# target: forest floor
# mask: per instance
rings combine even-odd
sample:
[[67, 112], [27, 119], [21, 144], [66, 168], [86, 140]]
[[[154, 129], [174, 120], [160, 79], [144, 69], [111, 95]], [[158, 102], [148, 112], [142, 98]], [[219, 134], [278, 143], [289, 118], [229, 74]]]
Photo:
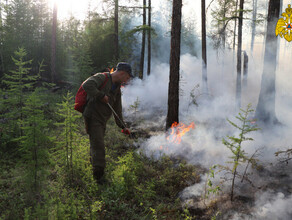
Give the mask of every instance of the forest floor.
[[[255, 195], [257, 190], [243, 189], [250, 192], [235, 195], [231, 203], [230, 198], [230, 190], [222, 187], [222, 190], [212, 190], [212, 182], [203, 177], [209, 172], [207, 168], [189, 163], [182, 156], [160, 154], [159, 157], [144, 152], [140, 144], [156, 133], [164, 133], [162, 126], [149, 129], [141, 129], [137, 123], [130, 123], [133, 130], [133, 138], [123, 135], [112, 119], [108, 122], [105, 139], [107, 164], [104, 184], [98, 184], [93, 180], [90, 161], [88, 137], [85, 132], [81, 116], [76, 122], [79, 128], [72, 137], [74, 141], [72, 145], [72, 163], [69, 167], [64, 157], [66, 149], [62, 143], [61, 128], [51, 125], [49, 132], [53, 139], [48, 147], [49, 157], [48, 163], [45, 169], [39, 171], [39, 178], [38, 185], [31, 188], [29, 181], [33, 181], [26, 172], [23, 167], [20, 153], [15, 146], [0, 156], [0, 219], [112, 219], [199, 219], [203, 220], [212, 219], [237, 219], [233, 216], [249, 216], [255, 209]], [[281, 188], [289, 176], [282, 172], [271, 172], [262, 168], [259, 172], [263, 175], [274, 176], [270, 186], [265, 188]], [[201, 195], [184, 194], [189, 188], [197, 186], [206, 189]], [[54, 106], [48, 115], [55, 122], [61, 120], [52, 113], [56, 110]], [[290, 185], [286, 190], [291, 190]]]

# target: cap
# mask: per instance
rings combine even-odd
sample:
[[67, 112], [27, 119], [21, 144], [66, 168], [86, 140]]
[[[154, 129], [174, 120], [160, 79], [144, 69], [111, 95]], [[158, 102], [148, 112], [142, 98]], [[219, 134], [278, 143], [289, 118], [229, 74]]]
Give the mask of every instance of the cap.
[[131, 77], [135, 77], [132, 75], [132, 69], [130, 64], [123, 62], [119, 62], [121, 63], [118, 63], [116, 68], [117, 70], [121, 70], [126, 71]]

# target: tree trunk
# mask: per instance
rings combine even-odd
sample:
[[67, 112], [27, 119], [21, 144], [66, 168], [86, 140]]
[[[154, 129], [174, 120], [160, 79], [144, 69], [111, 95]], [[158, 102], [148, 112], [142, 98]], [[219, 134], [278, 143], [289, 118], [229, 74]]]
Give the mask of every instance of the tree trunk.
[[115, 0], [115, 7], [114, 24], [114, 34], [115, 32], [114, 37], [114, 57], [117, 62], [119, 58], [119, 32], [118, 34], [119, 30], [119, 19], [118, 15], [119, 9], [119, 1], [117, 0]]
[[[235, 24], [234, 22], [234, 27], [233, 42], [233, 51], [235, 51], [236, 39], [236, 33], [237, 23], [237, 19], [234, 20]], [[236, 12], [235, 16], [237, 16], [237, 11], [238, 7], [237, 9], [238, 5], [238, 0], [236, 0], [236, 6], [235, 10]]]
[[[234, 67], [235, 61], [234, 62], [235, 58], [235, 54], [236, 38], [236, 33], [237, 23], [237, 19], [234, 19], [234, 26], [233, 41], [233, 51], [232, 66], [232, 71], [234, 71]], [[237, 16], [238, 12], [237, 14], [238, 4], [238, 0], [236, 0], [235, 11], [236, 11], [235, 15], [237, 18]]]
[[151, 70], [151, 0], [148, 0], [148, 24], [149, 28], [148, 33], [148, 61], [147, 74], [149, 77]]
[[139, 78], [142, 79], [143, 79], [144, 71], [144, 64], [145, 48], [145, 42], [146, 36], [145, 38], [146, 33], [145, 29], [146, 23], [146, 0], [143, 0], [143, 23], [142, 40], [141, 54], [140, 61], [140, 67]]
[[202, 81], [203, 93], [208, 93], [207, 78], [207, 61], [206, 44], [206, 17], [205, 4], [205, 0], [201, 0], [201, 8], [202, 22], [201, 27], [202, 25]]
[[0, 77], [1, 79], [4, 73], [4, 66], [3, 53], [3, 49], [2, 44], [3, 46], [2, 37], [2, 24], [3, 26], [2, 17], [2, 13], [1, 0], [0, 1]]
[[257, 0], [253, 0], [253, 9], [252, 24], [252, 29], [251, 44], [251, 53], [253, 53], [254, 42], [256, 29], [256, 24], [257, 8]]
[[237, 69], [236, 88], [236, 105], [239, 109], [241, 106], [241, 62], [242, 44], [242, 35], [243, 17], [243, 10], [244, 0], [240, 0], [240, 7], [238, 27], [238, 39], [237, 58]]
[[51, 50], [51, 82], [54, 83], [56, 82], [56, 48], [56, 39], [57, 21], [57, 4], [55, 1], [54, 5], [53, 14], [52, 35]]
[[170, 75], [169, 79], [168, 100], [168, 110], [166, 122], [166, 130], [169, 129], [174, 122], [179, 122], [179, 80], [180, 60], [181, 28], [181, 20], [182, 12], [181, 14], [182, 4], [182, 0], [173, 0], [172, 22], [171, 33], [171, 40], [170, 63]]
[[[222, 40], [223, 52], [225, 52], [226, 36], [226, 29], [225, 24], [226, 26], [226, 22], [225, 20], [223, 22], [223, 26], [224, 30], [222, 32]], [[224, 19], [225, 19], [226, 17], [226, 13], [227, 9], [226, 11], [227, 0], [224, 0], [223, 16]], [[224, 61], [224, 56], [223, 59]]]
[[248, 70], [248, 56], [245, 50], [243, 53], [244, 54], [244, 58], [243, 71], [243, 88], [245, 89], [247, 88], [247, 84]]
[[258, 103], [256, 110], [256, 114], [255, 115], [258, 120], [266, 124], [272, 123], [273, 124], [278, 123], [275, 112], [275, 95], [276, 91], [275, 86], [276, 75], [275, 75], [277, 63], [277, 39], [274, 33], [278, 18], [279, 18], [280, 5], [280, 1], [276, 0], [270, 0], [269, 3], [267, 24], [266, 39], [264, 61], [264, 67], [262, 76], [261, 87]]

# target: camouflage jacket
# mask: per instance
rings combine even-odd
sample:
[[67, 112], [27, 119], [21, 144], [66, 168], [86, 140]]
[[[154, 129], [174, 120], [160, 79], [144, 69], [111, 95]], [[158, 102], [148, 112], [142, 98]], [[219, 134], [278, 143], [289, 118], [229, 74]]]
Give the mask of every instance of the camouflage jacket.
[[[82, 85], [87, 94], [87, 103], [83, 112], [83, 116], [92, 120], [96, 120], [102, 124], [102, 125], [106, 125], [106, 123], [111, 116], [112, 112], [108, 105], [101, 101], [101, 100], [106, 94], [109, 98], [109, 102], [120, 118], [123, 122], [122, 111], [121, 92], [120, 85], [116, 85], [115, 89], [112, 90], [113, 85], [112, 78], [110, 73], [106, 73], [108, 77], [108, 81], [103, 87], [102, 89], [99, 89], [105, 81], [105, 75], [100, 73], [96, 73], [96, 74], [88, 78]], [[116, 116], [114, 115], [116, 123], [120, 128], [124, 128], [122, 124]]]

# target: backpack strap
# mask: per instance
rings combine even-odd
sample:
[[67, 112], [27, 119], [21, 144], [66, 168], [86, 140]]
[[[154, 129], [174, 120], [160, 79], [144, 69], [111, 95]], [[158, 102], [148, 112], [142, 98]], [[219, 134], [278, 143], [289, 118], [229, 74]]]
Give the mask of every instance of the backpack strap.
[[108, 75], [106, 74], [108, 73], [102, 73], [105, 75], [105, 79], [101, 86], [99, 88], [100, 90], [104, 88], [107, 83], [109, 79]]

